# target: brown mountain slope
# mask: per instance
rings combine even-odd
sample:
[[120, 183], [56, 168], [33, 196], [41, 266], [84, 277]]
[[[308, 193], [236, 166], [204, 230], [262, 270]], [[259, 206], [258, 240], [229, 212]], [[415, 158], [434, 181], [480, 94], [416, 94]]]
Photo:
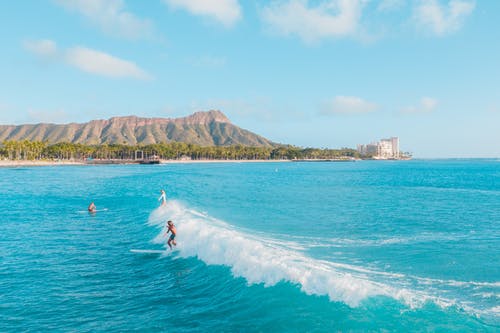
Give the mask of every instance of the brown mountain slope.
[[181, 118], [142, 118], [134, 116], [114, 117], [107, 120], [93, 120], [86, 123], [52, 124], [0, 125], [0, 142], [7, 140], [16, 140], [45, 141], [50, 143], [65, 142], [88, 144], [111, 144], [115, 143], [122, 144], [147, 144], [169, 142], [175, 141], [195, 144], [203, 146], [223, 146], [239, 144], [249, 146], [274, 146], [274, 143], [260, 136], [232, 124], [228, 118], [220, 111], [210, 111], [206, 112], [197, 112], [189, 116]]

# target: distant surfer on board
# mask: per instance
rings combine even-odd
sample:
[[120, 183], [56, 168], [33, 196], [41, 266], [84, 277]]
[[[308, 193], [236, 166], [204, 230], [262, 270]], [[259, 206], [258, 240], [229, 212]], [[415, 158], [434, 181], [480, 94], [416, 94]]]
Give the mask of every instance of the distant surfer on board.
[[167, 230], [166, 234], [171, 233], [170, 237], [167, 243], [170, 249], [172, 250], [172, 243], [175, 247], [177, 245], [175, 240], [176, 234], [176, 228], [172, 221], [170, 219], [167, 223]]
[[91, 202], [89, 206], [88, 207], [88, 211], [91, 213], [95, 213], [97, 210], [95, 205], [94, 202]]
[[161, 195], [158, 200], [159, 201], [161, 201], [161, 206], [167, 205], [166, 204], [166, 194], [164, 190], [162, 188], [161, 193]]

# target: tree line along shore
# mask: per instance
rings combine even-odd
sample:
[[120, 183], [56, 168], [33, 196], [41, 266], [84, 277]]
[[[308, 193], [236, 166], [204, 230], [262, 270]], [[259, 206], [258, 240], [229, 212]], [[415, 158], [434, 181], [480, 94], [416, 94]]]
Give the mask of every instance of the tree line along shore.
[[155, 159], [168, 160], [297, 160], [349, 160], [362, 158], [356, 150], [348, 148], [336, 149], [303, 148], [294, 146], [258, 147], [237, 145], [227, 146], [200, 146], [187, 143], [175, 142], [140, 145], [110, 144], [87, 145], [78, 143], [58, 143], [50, 144], [46, 142], [24, 140], [20, 141], [2, 141], [0, 148], [0, 159], [15, 160], [65, 160], [69, 161], [110, 160], [127, 161]]

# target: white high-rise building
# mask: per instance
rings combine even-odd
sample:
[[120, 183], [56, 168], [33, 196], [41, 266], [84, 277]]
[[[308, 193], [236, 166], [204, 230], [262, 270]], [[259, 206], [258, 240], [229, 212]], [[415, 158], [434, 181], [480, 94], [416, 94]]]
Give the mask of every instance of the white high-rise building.
[[392, 158], [393, 156], [393, 151], [392, 142], [391, 140], [383, 139], [378, 143], [378, 157], [385, 158]]
[[400, 158], [399, 143], [399, 137], [392, 137], [387, 139], [382, 139], [378, 142], [365, 145], [358, 145], [357, 150], [362, 155], [370, 155], [375, 158], [386, 159], [396, 159]]
[[399, 142], [399, 138], [397, 137], [391, 137], [390, 139], [392, 143], [392, 147], [393, 149], [392, 154], [393, 158], [399, 158], [400, 156]]

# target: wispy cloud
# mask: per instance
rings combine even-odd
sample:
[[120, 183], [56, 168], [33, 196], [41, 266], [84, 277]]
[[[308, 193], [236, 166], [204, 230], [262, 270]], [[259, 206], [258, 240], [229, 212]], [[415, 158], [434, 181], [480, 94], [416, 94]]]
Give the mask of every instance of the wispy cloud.
[[69, 122], [71, 118], [70, 114], [63, 110], [56, 110], [52, 111], [42, 110], [29, 109], [27, 114], [26, 121], [32, 123], [65, 123]]
[[[491, 113], [495, 113], [500, 114], [500, 103], [499, 103], [495, 105], [490, 105], [487, 109], [487, 111]], [[0, 108], [1, 110], [1, 106], [0, 104]]]
[[[490, 105], [490, 106], [486, 108], [486, 112], [494, 114], [496, 113], [500, 114], [500, 107], [497, 105]], [[2, 106], [0, 104], [0, 110], [2, 110]]]
[[58, 61], [72, 66], [86, 72], [102, 76], [117, 78], [131, 78], [143, 80], [151, 79], [151, 76], [134, 63], [130, 61], [124, 60], [106, 53], [81, 46], [72, 47], [64, 50], [60, 50], [55, 42], [50, 40], [39, 40], [37, 41], [28, 41], [24, 42], [25, 49], [44, 59], [54, 59]]
[[146, 38], [152, 36], [152, 25], [149, 20], [140, 18], [129, 12], [125, 8], [124, 0], [54, 0], [56, 4], [63, 6], [69, 10], [77, 12], [82, 15], [92, 23], [98, 26], [101, 30], [110, 35], [134, 39]]
[[150, 75], [138, 67], [135, 63], [115, 57], [106, 53], [82, 47], [75, 47], [67, 50], [66, 55], [66, 62], [86, 72], [104, 76], [120, 78], [123, 77], [128, 77], [145, 80], [150, 79]]
[[447, 5], [442, 5], [436, 0], [422, 0], [414, 7], [413, 14], [413, 18], [419, 28], [425, 30], [429, 30], [433, 33], [439, 36], [443, 36], [457, 31], [461, 28], [467, 16], [471, 14], [475, 8], [475, 1], [463, 0], [452, 0], [447, 3]]
[[190, 106], [190, 109], [194, 111], [202, 109], [217, 109], [237, 118], [246, 119], [250, 118], [268, 122], [274, 121], [277, 116], [277, 112], [270, 112], [269, 107], [269, 102], [266, 98], [252, 98], [251, 101], [242, 99], [212, 99], [204, 101], [193, 101]]
[[323, 107], [321, 113], [325, 115], [340, 114], [362, 114], [372, 112], [377, 110], [378, 106], [374, 103], [364, 100], [361, 98], [353, 96], [335, 96], [332, 100], [325, 102]]
[[232, 99], [211, 99], [203, 101], [193, 101], [189, 107], [190, 111], [217, 109], [222, 111], [228, 115], [230, 119], [235, 121], [252, 122], [280, 123], [302, 121], [308, 118], [303, 110], [298, 110], [295, 105], [278, 105], [272, 101], [269, 97], [261, 96], [251, 96], [251, 97]]
[[43, 39], [45, 40], [28, 40], [23, 43], [25, 49], [39, 56], [49, 58], [56, 57], [58, 53], [57, 47], [56, 43], [51, 40]]
[[438, 104], [438, 100], [430, 97], [424, 97], [420, 100], [420, 104], [416, 106], [409, 106], [403, 109], [402, 112], [407, 113], [429, 113], [433, 111], [434, 111]]
[[314, 42], [324, 38], [335, 38], [355, 35], [358, 31], [363, 6], [366, 1], [360, 0], [326, 0], [322, 1], [316, 6], [311, 5], [309, 0], [282, 0], [273, 2], [261, 10], [261, 17], [269, 26], [272, 30], [279, 34], [288, 35], [296, 35], [306, 42]]
[[192, 57], [187, 60], [187, 62], [191, 65], [195, 67], [202, 68], [219, 68], [225, 66], [227, 62], [227, 58], [223, 57], [208, 55], [203, 55], [205, 56], [196, 57]]
[[405, 4], [405, 0], [381, 0], [378, 5], [377, 8], [377, 10], [385, 12], [389, 11], [393, 11], [399, 9]]
[[194, 15], [208, 17], [217, 21], [228, 27], [233, 25], [242, 18], [242, 11], [238, 0], [163, 0], [169, 7], [177, 9], [184, 9]]
[[0, 102], [0, 112], [3, 112], [9, 110], [9, 106], [6, 104], [4, 104]]

